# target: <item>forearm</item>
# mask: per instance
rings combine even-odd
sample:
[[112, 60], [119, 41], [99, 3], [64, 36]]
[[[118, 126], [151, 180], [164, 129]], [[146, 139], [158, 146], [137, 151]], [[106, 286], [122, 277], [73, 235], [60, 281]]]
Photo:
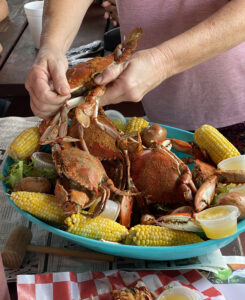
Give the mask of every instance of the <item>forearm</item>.
[[164, 65], [164, 69], [167, 74], [164, 74], [164, 77], [170, 77], [181, 72], [210, 59], [234, 47], [244, 41], [245, 41], [245, 0], [233, 0], [227, 4], [207, 19], [191, 29], [163, 43], [157, 47], [159, 53], [160, 59]]
[[44, 9], [43, 26], [41, 40], [41, 47], [54, 45], [56, 47], [60, 48], [65, 53], [69, 48], [77, 33], [79, 29], [84, 16], [88, 8], [92, 2], [92, 0], [45, 0]]

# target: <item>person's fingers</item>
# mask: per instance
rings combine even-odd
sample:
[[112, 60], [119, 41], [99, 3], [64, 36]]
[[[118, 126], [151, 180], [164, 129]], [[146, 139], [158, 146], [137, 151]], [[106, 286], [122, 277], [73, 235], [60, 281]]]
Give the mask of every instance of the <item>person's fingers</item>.
[[118, 13], [116, 7], [112, 6], [109, 6], [111, 7], [107, 7], [106, 10], [105, 8], [106, 12], [109, 12], [109, 14], [111, 17], [113, 21], [119, 22]]
[[117, 26], [119, 23], [118, 13], [117, 10], [116, 6], [115, 1], [104, 1], [102, 4], [102, 5], [105, 9], [105, 11], [104, 18], [107, 19], [110, 17], [112, 20], [112, 22], [113, 26]]
[[34, 115], [35, 115], [43, 119], [48, 119], [56, 113], [59, 108], [62, 104], [60, 105], [45, 104], [45, 105], [38, 100], [40, 99], [36, 98], [30, 91], [30, 106]]
[[101, 3], [102, 7], [112, 6], [116, 6], [116, 1], [114, 0], [111, 0], [107, 1], [103, 1], [102, 5]]
[[103, 1], [101, 5], [101, 6], [105, 8], [106, 7], [112, 4], [108, 1]]
[[117, 20], [113, 19], [112, 20], [112, 24], [115, 28], [119, 23]]
[[113, 65], [104, 70], [101, 74], [97, 75], [94, 80], [96, 84], [107, 84], [112, 81], [116, 79], [123, 71], [127, 66], [127, 62], [123, 62], [123, 63]]
[[107, 11], [105, 11], [104, 16], [105, 19], [108, 19], [110, 17], [110, 13]]
[[63, 104], [65, 100], [69, 98], [69, 96], [61, 96], [56, 93], [52, 88], [50, 81], [50, 76], [46, 69], [39, 65], [35, 65], [30, 71], [25, 82], [25, 86], [30, 96], [30, 102], [31, 108], [34, 114], [45, 119], [55, 113], [59, 107]]
[[112, 104], [116, 104], [122, 102], [128, 101], [133, 102], [138, 102], [143, 99], [143, 94], [135, 87], [137, 87], [137, 83], [133, 81], [129, 81], [119, 77], [118, 79], [108, 84], [106, 90], [105, 94], [101, 97], [100, 101], [100, 105], [102, 106]]
[[43, 103], [50, 103], [54, 105], [59, 105], [64, 102], [64, 100], [69, 98], [69, 94], [68, 96], [58, 96], [56, 92], [51, 90], [51, 88], [49, 84], [49, 77], [45, 70], [41, 70], [43, 69], [39, 67], [34, 67], [28, 76], [27, 80], [25, 85], [27, 90], [31, 93]]
[[53, 81], [53, 85], [56, 92], [61, 95], [68, 96], [70, 95], [70, 90], [68, 82], [66, 76], [66, 70], [63, 63], [58, 63], [55, 61], [50, 61], [49, 64], [49, 68], [51, 76]]
[[110, 6], [105, 7], [105, 11], [106, 11], [112, 14], [113, 12], [114, 14], [117, 13], [117, 10], [115, 6], [110, 5]]
[[104, 95], [100, 98], [100, 106], [103, 106], [111, 104], [115, 104], [119, 103], [123, 101], [128, 101], [125, 99], [121, 99], [123, 98], [122, 96], [124, 93], [124, 89], [122, 85], [121, 85], [116, 81], [107, 85], [106, 91]]

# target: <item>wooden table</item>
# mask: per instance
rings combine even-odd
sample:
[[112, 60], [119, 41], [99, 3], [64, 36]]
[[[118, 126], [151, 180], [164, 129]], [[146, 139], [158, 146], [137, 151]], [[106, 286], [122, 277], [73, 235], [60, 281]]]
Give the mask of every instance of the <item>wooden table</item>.
[[[23, 4], [30, 1], [11, 0], [13, 1], [9, 1], [9, 17], [0, 23], [0, 40], [4, 48], [2, 53], [0, 56], [0, 98], [6, 98], [11, 100], [11, 105], [7, 113], [7, 116], [31, 116], [32, 114], [29, 104], [29, 96], [24, 86], [24, 84], [27, 74], [35, 59], [37, 52], [33, 43], [23, 7]], [[89, 9], [85, 17], [82, 25], [71, 47], [77, 47], [91, 42], [95, 40], [103, 40], [106, 23], [105, 19], [103, 18], [104, 10], [99, 4], [93, 4]], [[137, 104], [120, 104], [113, 107], [113, 109], [119, 110], [127, 116], [131, 115], [139, 116], [145, 114], [141, 103]], [[106, 108], [112, 108], [111, 106]]]
[[[0, 93], [1, 97], [7, 97], [24, 96], [28, 95], [24, 87], [24, 83], [28, 72], [34, 61], [37, 53], [29, 29], [26, 19], [23, 7], [23, 3], [29, 1], [20, 1], [16, 0], [14, 1], [10, 1], [10, 16], [2, 22], [0, 24], [0, 40], [4, 46], [3, 54], [0, 60]], [[98, 5], [92, 5], [89, 10], [74, 42], [71, 47], [76, 47], [93, 41], [97, 39], [103, 40], [105, 25], [105, 21], [103, 17], [104, 10]], [[11, 3], [15, 1], [15, 5]]]

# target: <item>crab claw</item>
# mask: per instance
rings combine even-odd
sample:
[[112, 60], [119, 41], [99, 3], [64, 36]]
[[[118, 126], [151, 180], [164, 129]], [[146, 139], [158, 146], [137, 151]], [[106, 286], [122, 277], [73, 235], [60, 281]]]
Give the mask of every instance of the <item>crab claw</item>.
[[245, 171], [243, 170], [229, 170], [225, 171], [217, 170], [215, 173], [219, 178], [221, 182], [225, 182], [240, 183], [245, 183]]
[[191, 206], [182, 206], [180, 207], [179, 207], [172, 211], [171, 214], [184, 213], [192, 213], [194, 212], [194, 208]]
[[134, 198], [131, 196], [123, 195], [125, 196], [122, 196], [120, 208], [120, 224], [126, 226], [124, 227], [130, 228], [131, 222], [132, 207], [133, 207]]
[[199, 212], [205, 208], [210, 205], [214, 197], [215, 193], [216, 186], [218, 181], [218, 179], [216, 175], [212, 175], [204, 182], [198, 190], [195, 196], [194, 202], [195, 208], [196, 211]]
[[196, 232], [201, 232], [203, 231], [201, 227], [197, 222], [194, 217], [191, 213], [175, 213], [177, 214], [172, 214], [163, 216], [158, 219], [157, 220], [157, 225], [164, 226], [172, 229], [185, 231]]

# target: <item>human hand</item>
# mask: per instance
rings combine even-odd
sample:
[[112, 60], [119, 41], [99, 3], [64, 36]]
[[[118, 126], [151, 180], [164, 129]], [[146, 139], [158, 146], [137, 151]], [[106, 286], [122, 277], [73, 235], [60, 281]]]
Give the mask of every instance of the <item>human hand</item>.
[[64, 102], [65, 100], [70, 98], [70, 90], [69, 85], [66, 78], [66, 71], [68, 67], [67, 59], [61, 50], [56, 47], [52, 46], [45, 46], [39, 49], [38, 55], [34, 64], [28, 74], [25, 84], [25, 86], [30, 96], [30, 105], [34, 115], [44, 119], [47, 119], [53, 115]]
[[96, 84], [106, 84], [107, 86], [106, 91], [100, 102], [101, 106], [119, 103], [125, 101], [138, 102], [142, 100], [143, 96], [160, 84], [164, 80], [167, 78], [167, 68], [163, 62], [165, 59], [162, 54], [161, 51], [156, 48], [150, 48], [152, 49], [143, 50], [136, 52], [127, 60], [119, 64], [116, 64], [109, 67], [99, 75], [95, 77]]
[[112, 19], [112, 23], [115, 28], [118, 24], [119, 26], [119, 20], [117, 10], [116, 4], [116, 0], [105, 0], [107, 1], [103, 1], [102, 6], [103, 7], [105, 8], [105, 12], [104, 17], [106, 19], [110, 18]]

